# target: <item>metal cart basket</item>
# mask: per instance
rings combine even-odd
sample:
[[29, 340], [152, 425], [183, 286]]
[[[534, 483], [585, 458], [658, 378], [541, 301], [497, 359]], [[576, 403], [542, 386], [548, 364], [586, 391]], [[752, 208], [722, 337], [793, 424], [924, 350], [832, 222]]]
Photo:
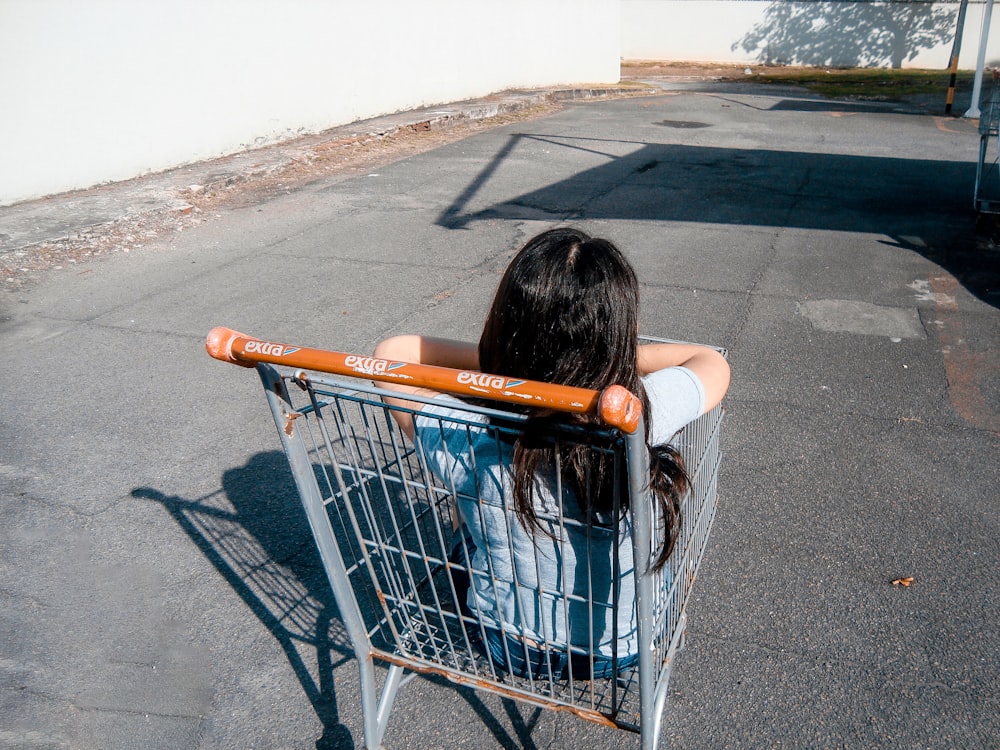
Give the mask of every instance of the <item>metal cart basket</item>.
[[[257, 368], [316, 543], [359, 664], [365, 747], [379, 749], [398, 688], [418, 673], [442, 675], [447, 680], [640, 733], [642, 748], [656, 748], [673, 658], [682, 644], [688, 600], [716, 510], [721, 406], [690, 424], [674, 440], [691, 480], [683, 501], [681, 533], [666, 566], [653, 566], [663, 530], [648, 488], [648, 459], [639, 400], [619, 386], [598, 392], [266, 342], [220, 327], [210, 333], [205, 347], [217, 359]], [[446, 440], [468, 441], [476, 488], [488, 481], [485, 452], [508, 450], [526, 417], [502, 409], [503, 403], [527, 401], [555, 411], [600, 414], [601, 426], [550, 425], [541, 438], [558, 449], [579, 444], [604, 455], [613, 475], [615, 506], [609, 515], [566, 513], [567, 501], [539, 520], [544, 529], [533, 531], [536, 544], [516, 549], [518, 521], [509, 507], [484, 508], [481, 493], [460, 489], [456, 466], [436, 467], [420, 435], [439, 433]], [[421, 410], [422, 431], [413, 442], [403, 436], [382, 396], [392, 394], [371, 381], [395, 381], [459, 395], [444, 412]], [[457, 503], [466, 515], [489, 512], [504, 521], [485, 544], [509, 546], [510, 570], [494, 569], [490, 549], [476, 551], [456, 520]], [[483, 609], [475, 593], [485, 588], [513, 606], [515, 620], [532, 625], [519, 634], [496, 628], [512, 615]], [[542, 555], [556, 559], [563, 585], [554, 588], [544, 581]], [[566, 498], [559, 472], [554, 471], [554, 497]], [[374, 662], [389, 666], [379, 692]], [[308, 374], [305, 370], [333, 373], [337, 378]], [[301, 369], [279, 372], [271, 364]], [[561, 643], [558, 632], [574, 634]]]

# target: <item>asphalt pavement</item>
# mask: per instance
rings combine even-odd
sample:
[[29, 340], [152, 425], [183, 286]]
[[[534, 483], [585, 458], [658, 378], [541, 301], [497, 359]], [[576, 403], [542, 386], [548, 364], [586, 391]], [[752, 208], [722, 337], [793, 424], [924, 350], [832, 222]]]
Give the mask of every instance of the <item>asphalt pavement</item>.
[[[665, 83], [657, 95], [572, 102], [542, 117], [513, 121], [367, 171], [292, 182], [128, 245], [131, 251], [78, 256], [4, 281], [0, 302], [3, 396], [0, 429], [0, 748], [351, 748], [363, 746], [357, 671], [311, 541], [256, 375], [207, 357], [203, 338], [217, 324], [276, 341], [365, 353], [386, 335], [405, 331], [474, 339], [504, 265], [524, 239], [554, 225], [572, 224], [615, 241], [634, 263], [642, 283], [642, 328], [647, 333], [725, 346], [733, 365], [718, 514], [689, 611], [687, 646], [675, 664], [660, 747], [707, 748], [995, 748], [1000, 734], [1000, 512], [1000, 253], [978, 230], [971, 199], [979, 141], [975, 122], [936, 115], [917, 105], [828, 101], [794, 90], [713, 83]], [[400, 689], [384, 743], [390, 748], [630, 748], [636, 736], [419, 677]], [[198, 165], [113, 188], [73, 213], [70, 195], [0, 210], [0, 254], [29, 263], [34, 247], [88, 237], [132, 209], [189, 214], [181, 187], [263, 173], [258, 154], [229, 160], [226, 175]]]

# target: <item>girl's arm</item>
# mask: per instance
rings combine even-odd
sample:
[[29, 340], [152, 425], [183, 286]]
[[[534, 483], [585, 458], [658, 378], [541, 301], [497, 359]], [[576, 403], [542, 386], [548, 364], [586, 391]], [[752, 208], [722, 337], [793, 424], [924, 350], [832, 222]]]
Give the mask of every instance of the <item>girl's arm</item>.
[[[438, 366], [464, 370], [479, 370], [478, 344], [414, 335], [398, 335], [380, 342], [375, 349], [372, 356], [386, 360]], [[382, 382], [379, 387], [400, 393], [400, 398], [384, 397], [385, 404], [418, 410], [425, 404], [408, 400], [403, 395], [412, 394], [433, 397], [438, 393], [429, 389], [386, 382]], [[414, 422], [411, 414], [394, 410], [390, 413], [410, 440], [414, 435]]]
[[705, 412], [709, 411], [721, 402], [728, 389], [730, 382], [730, 367], [724, 356], [712, 348], [691, 344], [652, 343], [639, 345], [638, 350], [637, 363], [640, 375], [647, 375], [653, 372], [670, 367], [681, 366], [693, 372], [702, 384], [705, 392]]

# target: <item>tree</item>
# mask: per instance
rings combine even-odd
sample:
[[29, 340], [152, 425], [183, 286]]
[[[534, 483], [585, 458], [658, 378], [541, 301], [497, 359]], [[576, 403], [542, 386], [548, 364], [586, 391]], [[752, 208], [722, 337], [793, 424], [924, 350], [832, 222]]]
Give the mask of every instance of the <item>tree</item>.
[[953, 35], [956, 11], [929, 0], [893, 0], [889, 2], [871, 2], [864, 0], [855, 0], [848, 2], [773, 2], [765, 12], [764, 19], [732, 46], [756, 55], [765, 64], [791, 64], [834, 67], [902, 67], [903, 63], [914, 58], [920, 51], [948, 41]]

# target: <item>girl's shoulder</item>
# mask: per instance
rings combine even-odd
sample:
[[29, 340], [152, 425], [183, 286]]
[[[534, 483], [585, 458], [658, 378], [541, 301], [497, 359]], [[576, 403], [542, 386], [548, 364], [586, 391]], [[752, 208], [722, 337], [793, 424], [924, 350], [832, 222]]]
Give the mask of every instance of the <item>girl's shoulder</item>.
[[643, 377], [642, 381], [650, 404], [650, 444], [655, 445], [667, 443], [676, 432], [703, 413], [706, 400], [704, 387], [693, 371], [681, 366], [659, 370]]

